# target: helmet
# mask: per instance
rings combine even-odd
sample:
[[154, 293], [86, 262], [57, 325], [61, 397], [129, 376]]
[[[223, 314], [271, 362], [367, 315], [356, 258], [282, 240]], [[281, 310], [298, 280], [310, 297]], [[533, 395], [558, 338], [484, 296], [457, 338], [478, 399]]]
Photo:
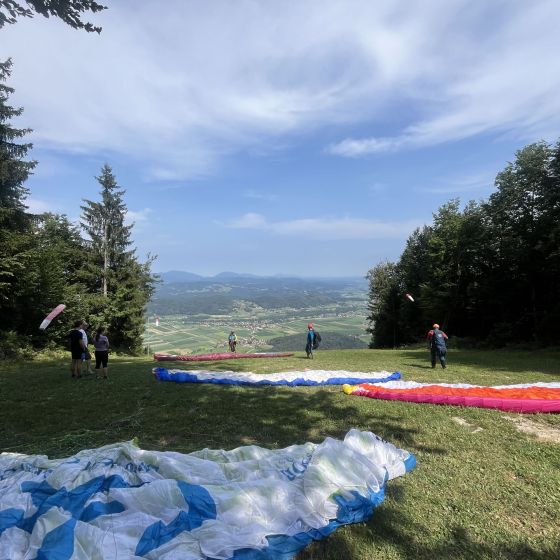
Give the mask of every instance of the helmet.
[[433, 328], [438, 329], [439, 329], [440, 325], [439, 327], [439, 324], [435, 323], [433, 326]]
[[308, 324], [308, 329], [312, 329], [313, 328], [313, 324], [311, 323]]

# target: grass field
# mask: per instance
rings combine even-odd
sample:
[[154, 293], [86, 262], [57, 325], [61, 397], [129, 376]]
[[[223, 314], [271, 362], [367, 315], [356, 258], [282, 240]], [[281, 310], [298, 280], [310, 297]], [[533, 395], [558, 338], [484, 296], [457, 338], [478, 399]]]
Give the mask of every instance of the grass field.
[[[30, 363], [0, 363], [0, 450], [63, 457], [83, 449], [137, 437], [142, 448], [187, 452], [207, 447], [230, 449], [247, 443], [277, 448], [308, 441], [321, 442], [326, 436], [341, 437], [352, 427], [369, 430], [417, 455], [418, 465], [414, 471], [388, 484], [387, 498], [368, 523], [345, 527], [323, 542], [316, 543], [298, 556], [299, 560], [384, 559], [556, 559], [560, 548], [560, 415], [518, 415], [489, 410], [379, 401], [343, 395], [339, 387], [317, 388], [254, 388], [158, 383], [151, 374], [152, 360], [116, 358], [111, 362], [109, 382], [86, 378], [77, 382], [70, 379], [67, 360], [47, 359]], [[560, 353], [449, 351], [449, 369], [429, 369], [427, 352], [420, 350], [386, 351], [362, 350], [318, 352], [312, 364], [300, 354], [284, 360], [240, 360], [196, 365], [200, 368], [263, 372], [312, 368], [363, 371], [400, 370], [407, 380], [498, 384], [534, 381], [560, 381]], [[536, 430], [536, 434], [521, 432], [520, 428]], [[546, 434], [557, 442], [538, 439]]]

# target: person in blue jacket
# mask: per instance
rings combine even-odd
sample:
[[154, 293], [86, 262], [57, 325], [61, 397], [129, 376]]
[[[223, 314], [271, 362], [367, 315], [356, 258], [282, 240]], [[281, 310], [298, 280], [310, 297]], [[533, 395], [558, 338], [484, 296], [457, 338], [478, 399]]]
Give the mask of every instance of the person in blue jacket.
[[447, 352], [446, 341], [449, 337], [439, 328], [439, 324], [435, 323], [432, 329], [428, 332], [427, 339], [428, 347], [431, 352], [431, 360], [432, 368], [436, 368], [436, 360], [438, 357], [442, 368], [446, 369], [446, 354]]
[[305, 351], [306, 349], [307, 358], [313, 358], [313, 348], [315, 340], [315, 334], [312, 322], [308, 324], [307, 341], [306, 346]]

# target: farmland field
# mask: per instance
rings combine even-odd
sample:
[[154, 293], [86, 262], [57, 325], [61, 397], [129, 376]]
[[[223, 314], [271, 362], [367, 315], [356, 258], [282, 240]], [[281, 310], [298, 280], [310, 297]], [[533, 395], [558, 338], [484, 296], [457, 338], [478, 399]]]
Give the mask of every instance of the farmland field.
[[362, 305], [353, 309], [341, 305], [336, 308], [309, 310], [307, 316], [297, 316], [286, 309], [254, 311], [250, 313], [240, 311], [231, 315], [169, 315], [161, 316], [157, 327], [154, 316], [150, 318], [146, 326], [144, 344], [148, 353], [158, 352], [171, 353], [193, 353], [227, 350], [227, 338], [230, 331], [234, 330], [238, 338], [238, 351], [302, 350], [305, 345], [307, 322], [312, 321], [321, 334], [324, 348], [351, 347], [366, 348], [370, 336], [366, 333], [365, 312]]
[[194, 282], [162, 282], [149, 305], [144, 344], [147, 353], [195, 353], [227, 350], [227, 337], [232, 329], [238, 337], [238, 351], [284, 351], [304, 349], [308, 322], [313, 322], [322, 337], [321, 347], [325, 349], [366, 348], [370, 337], [366, 332], [366, 292], [364, 279], [341, 279], [319, 280], [288, 278], [234, 278], [202, 280]]

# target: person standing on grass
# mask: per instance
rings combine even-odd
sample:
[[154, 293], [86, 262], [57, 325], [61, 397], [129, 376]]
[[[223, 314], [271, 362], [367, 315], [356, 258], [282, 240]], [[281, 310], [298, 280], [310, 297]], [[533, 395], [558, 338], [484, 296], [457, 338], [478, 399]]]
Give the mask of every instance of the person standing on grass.
[[91, 355], [88, 348], [88, 337], [85, 329], [89, 326], [83, 319], [80, 331], [81, 331], [83, 335], [84, 344], [85, 344], [83, 353], [82, 358], [86, 365], [86, 373], [92, 376], [93, 372], [91, 365]]
[[98, 370], [102, 367], [103, 379], [108, 379], [108, 363], [109, 341], [105, 333], [104, 327], [99, 327], [93, 340], [95, 348], [95, 358], [96, 362], [95, 369], [98, 377], [99, 377]]
[[234, 331], [231, 331], [229, 336], [228, 339], [229, 348], [231, 352], [236, 352], [237, 338]]
[[315, 339], [315, 334], [312, 322], [308, 324], [307, 341], [305, 351], [306, 351], [307, 357], [313, 359], [313, 350]]
[[439, 329], [439, 324], [435, 323], [432, 330], [428, 331], [427, 339], [428, 347], [431, 352], [431, 360], [432, 368], [436, 368], [436, 359], [438, 358], [443, 369], [446, 369], [446, 354], [447, 352], [446, 341], [448, 337], [444, 332]]
[[72, 378], [81, 378], [82, 360], [82, 356], [86, 348], [84, 337], [81, 329], [83, 322], [79, 320], [74, 322], [74, 324], [69, 336], [70, 340], [70, 350], [72, 359], [71, 366]]

